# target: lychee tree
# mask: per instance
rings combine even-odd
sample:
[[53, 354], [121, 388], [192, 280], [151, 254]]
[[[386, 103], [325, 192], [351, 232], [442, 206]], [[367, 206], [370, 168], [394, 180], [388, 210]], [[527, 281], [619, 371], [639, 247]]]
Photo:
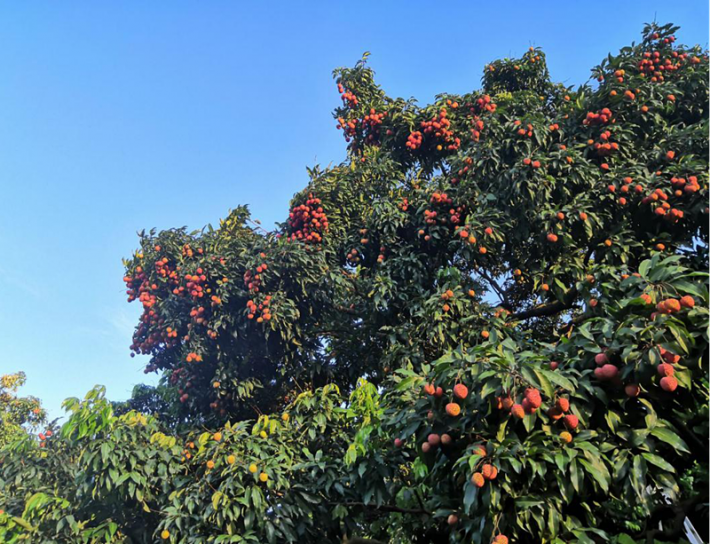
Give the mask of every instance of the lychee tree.
[[[520, 58], [495, 61], [484, 68], [483, 89], [463, 95], [441, 94], [431, 106], [387, 97], [365, 60], [334, 73], [343, 102], [333, 115], [347, 142], [347, 159], [337, 167], [309, 169], [310, 183], [293, 198], [286, 221], [268, 232], [240, 206], [215, 228], [141, 233], [140, 248], [125, 264], [128, 295], [144, 307], [131, 349], [150, 358], [145, 371], [162, 375], [157, 390], [141, 389], [133, 402], [113, 407], [95, 390], [83, 401], [69, 400], [70, 421], [39, 450], [29, 438], [12, 444], [0, 455], [0, 495], [9, 505], [0, 529], [56, 541], [179, 542], [317, 542], [364, 537], [382, 542], [680, 542], [686, 515], [701, 532], [708, 527], [708, 55], [702, 48], [677, 45], [674, 26], [647, 25], [641, 40], [592, 69], [593, 82], [575, 89], [550, 82], [543, 51], [532, 48]], [[27, 456], [34, 458], [32, 477], [25, 477]]]

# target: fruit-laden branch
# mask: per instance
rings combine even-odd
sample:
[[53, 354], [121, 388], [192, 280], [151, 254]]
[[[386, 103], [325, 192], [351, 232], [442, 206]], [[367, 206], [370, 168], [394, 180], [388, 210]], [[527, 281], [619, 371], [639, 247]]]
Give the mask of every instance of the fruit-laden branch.
[[515, 320], [523, 320], [535, 317], [551, 316], [573, 307], [577, 292], [576, 288], [572, 288], [567, 294], [565, 301], [557, 301], [550, 303], [541, 305], [519, 312], [512, 314], [511, 318]]

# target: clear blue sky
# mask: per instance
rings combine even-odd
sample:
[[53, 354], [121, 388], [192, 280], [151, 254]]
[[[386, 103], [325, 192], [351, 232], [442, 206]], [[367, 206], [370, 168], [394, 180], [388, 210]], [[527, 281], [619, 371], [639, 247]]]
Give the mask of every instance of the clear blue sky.
[[141, 359], [130, 359], [128, 345], [140, 308], [126, 303], [121, 258], [133, 253], [140, 228], [214, 225], [233, 206], [245, 202], [266, 225], [284, 219], [290, 197], [307, 181], [305, 166], [342, 160], [345, 145], [330, 114], [339, 99], [330, 74], [335, 67], [354, 64], [365, 50], [372, 52], [371, 63], [387, 93], [428, 102], [439, 92], [466, 92], [479, 87], [483, 64], [503, 56], [519, 56], [531, 45], [544, 47], [553, 79], [574, 85], [587, 81], [590, 68], [609, 52], [638, 39], [644, 22], [655, 20], [681, 24], [681, 43], [708, 45], [708, 5], [706, 1], [487, 2], [461, 1], [298, 2], [180, 1], [144, 2], [4, 2], [0, 8], [0, 358], [0, 373], [24, 370], [30, 379], [23, 392], [41, 397], [53, 416], [59, 416], [62, 398], [82, 395], [96, 383], [106, 384], [110, 398], [125, 399], [136, 382], [156, 380], [143, 375]]

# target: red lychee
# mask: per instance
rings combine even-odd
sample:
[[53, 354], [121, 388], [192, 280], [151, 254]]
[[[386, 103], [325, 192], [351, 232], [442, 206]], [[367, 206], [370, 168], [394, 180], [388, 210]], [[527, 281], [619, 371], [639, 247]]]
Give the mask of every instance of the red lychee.
[[466, 398], [467, 397], [469, 392], [467, 387], [460, 383], [455, 386], [454, 387], [454, 395], [458, 398], [462, 400]]
[[665, 391], [670, 392], [674, 392], [678, 385], [678, 382], [676, 378], [671, 376], [668, 376], [661, 378], [660, 383], [661, 388]]
[[540, 393], [537, 389], [533, 388], [527, 388], [524, 394], [525, 397], [533, 408], [538, 408], [542, 405], [542, 401]]
[[477, 473], [474, 473], [471, 479], [472, 482], [476, 487], [481, 488], [485, 484], [485, 480], [483, 475], [479, 472], [475, 472]]
[[572, 414], [569, 414], [564, 417], [564, 423], [567, 428], [571, 430], [575, 430], [578, 426], [579, 422], [579, 420], [577, 416]]
[[481, 473], [486, 480], [493, 480], [497, 475], [497, 469], [493, 465], [489, 464], [484, 464], [481, 468]]
[[563, 412], [567, 412], [569, 410], [570, 404], [569, 400], [567, 398], [561, 397], [559, 398], [558, 398], [556, 402], [556, 406]]
[[611, 364], [606, 364], [601, 367], [601, 372], [605, 380], [611, 380], [616, 377], [619, 371], [617, 367]]
[[633, 398], [638, 396], [640, 392], [640, 388], [638, 384], [627, 384], [625, 387], [625, 391], [626, 395]]
[[680, 302], [681, 306], [685, 308], [691, 309], [695, 306], [695, 302], [692, 296], [688, 295], [681, 297]]
[[605, 353], [600, 353], [595, 356], [594, 360], [598, 367], [608, 363], [610, 361]]

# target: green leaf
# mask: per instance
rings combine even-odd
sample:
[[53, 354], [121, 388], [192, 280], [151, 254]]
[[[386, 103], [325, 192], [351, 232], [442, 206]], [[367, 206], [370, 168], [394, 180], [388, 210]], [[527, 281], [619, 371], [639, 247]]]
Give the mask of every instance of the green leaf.
[[541, 387], [543, 391], [548, 399], [554, 399], [554, 389], [550, 381], [539, 369], [535, 369], [534, 371], [537, 377]]
[[643, 452], [642, 455], [647, 461], [656, 466], [660, 468], [669, 472], [675, 472], [675, 468], [661, 457], [657, 455]]
[[576, 388], [572, 381], [563, 376], [557, 371], [553, 371], [541, 368], [539, 371], [541, 373], [551, 382], [557, 385], [570, 392], [574, 392]]
[[218, 491], [217, 491], [213, 494], [212, 499], [212, 505], [214, 510], [217, 511], [220, 500], [222, 498], [223, 494], [222, 492]]
[[599, 484], [602, 488], [604, 492], [608, 492], [609, 488], [609, 477], [608, 472], [605, 474], [600, 470], [598, 465], [596, 466], [584, 459], [579, 459], [579, 462], [584, 466], [586, 470]]
[[501, 423], [497, 432], [496, 438], [498, 442], [502, 442], [505, 438], [505, 430], [509, 420], [509, 418], [505, 418]]
[[575, 490], [578, 494], [580, 492], [581, 484], [581, 477], [578, 466], [577, 467], [576, 459], [572, 459], [569, 466], [570, 470], [570, 479]]
[[690, 453], [686, 443], [676, 434], [668, 428], [662, 427], [657, 427], [650, 431], [652, 435], [676, 449], [686, 453]]
[[478, 488], [469, 481], [465, 484], [464, 505], [464, 509], [466, 513], [470, 512], [471, 507], [475, 501], [478, 494]]
[[651, 260], [646, 259], [648, 260], [645, 260], [639, 265], [638, 272], [643, 278], [647, 278], [647, 274], [651, 266]]

